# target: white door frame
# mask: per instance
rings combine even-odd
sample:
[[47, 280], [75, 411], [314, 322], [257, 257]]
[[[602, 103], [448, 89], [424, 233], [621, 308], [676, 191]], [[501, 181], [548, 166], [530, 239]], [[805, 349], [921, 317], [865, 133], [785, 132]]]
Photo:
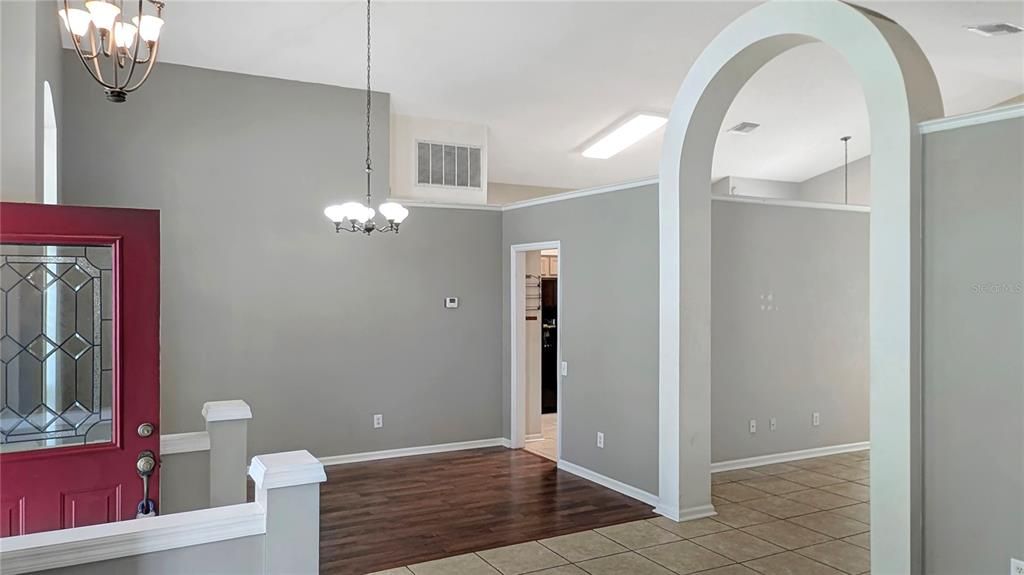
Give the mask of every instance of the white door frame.
[[517, 296], [522, 273], [517, 256], [526, 252], [547, 249], [558, 249], [557, 274], [558, 279], [556, 324], [557, 328], [556, 344], [557, 382], [557, 434], [556, 461], [561, 462], [563, 429], [562, 355], [563, 283], [562, 266], [563, 254], [560, 240], [546, 241], [511, 245], [510, 252], [510, 339], [511, 353], [510, 448], [519, 449], [525, 447], [526, 389], [519, 382], [520, 355], [518, 326], [524, 310], [520, 309], [521, 301]]

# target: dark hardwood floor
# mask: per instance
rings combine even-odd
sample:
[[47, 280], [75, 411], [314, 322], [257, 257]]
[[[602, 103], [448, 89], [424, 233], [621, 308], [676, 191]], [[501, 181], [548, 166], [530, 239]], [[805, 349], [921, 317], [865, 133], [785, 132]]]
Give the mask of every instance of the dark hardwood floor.
[[650, 506], [558, 469], [553, 462], [522, 450], [509, 450], [498, 447], [327, 467], [327, 482], [321, 485], [321, 532], [320, 555], [321, 574], [361, 575], [408, 564], [586, 530], [655, 516]]

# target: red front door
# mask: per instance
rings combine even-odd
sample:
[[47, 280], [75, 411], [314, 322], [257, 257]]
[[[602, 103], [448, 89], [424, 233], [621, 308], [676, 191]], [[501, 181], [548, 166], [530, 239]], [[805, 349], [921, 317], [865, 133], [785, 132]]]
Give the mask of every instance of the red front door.
[[[143, 492], [142, 481], [136, 470], [137, 457], [146, 450], [159, 457], [159, 211], [0, 203], [0, 360], [3, 366], [0, 387], [0, 536], [10, 536], [135, 518]], [[150, 481], [150, 499], [157, 501], [158, 476], [154, 473]], [[145, 422], [153, 425], [153, 433], [143, 438], [137, 429]]]

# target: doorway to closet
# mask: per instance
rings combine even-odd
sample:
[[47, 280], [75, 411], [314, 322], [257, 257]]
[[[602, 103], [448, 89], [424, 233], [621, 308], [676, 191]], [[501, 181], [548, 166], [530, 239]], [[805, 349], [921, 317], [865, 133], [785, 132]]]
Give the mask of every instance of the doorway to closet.
[[514, 288], [512, 292], [512, 370], [513, 396], [512, 400], [513, 446], [557, 462], [560, 454], [560, 428], [561, 424], [559, 318], [561, 300], [559, 283], [560, 247], [558, 242], [543, 243], [512, 246], [512, 274]]
[[526, 450], [557, 462], [558, 446], [558, 349], [557, 345], [558, 317], [558, 249], [546, 249], [526, 253], [526, 304], [527, 346], [526, 350], [527, 370], [527, 401]]

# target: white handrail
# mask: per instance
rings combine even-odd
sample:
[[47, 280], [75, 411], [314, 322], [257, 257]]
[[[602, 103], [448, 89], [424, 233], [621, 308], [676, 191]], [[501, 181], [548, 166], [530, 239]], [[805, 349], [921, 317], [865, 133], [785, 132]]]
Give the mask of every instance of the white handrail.
[[258, 503], [240, 504], [133, 520], [9, 537], [0, 539], [0, 561], [5, 575], [15, 575], [184, 547], [264, 534], [266, 533], [266, 510]]
[[161, 455], [168, 455], [195, 452], [204, 451], [209, 451], [211, 447], [209, 433], [206, 431], [199, 431], [165, 435], [161, 435], [160, 440], [160, 451]]

